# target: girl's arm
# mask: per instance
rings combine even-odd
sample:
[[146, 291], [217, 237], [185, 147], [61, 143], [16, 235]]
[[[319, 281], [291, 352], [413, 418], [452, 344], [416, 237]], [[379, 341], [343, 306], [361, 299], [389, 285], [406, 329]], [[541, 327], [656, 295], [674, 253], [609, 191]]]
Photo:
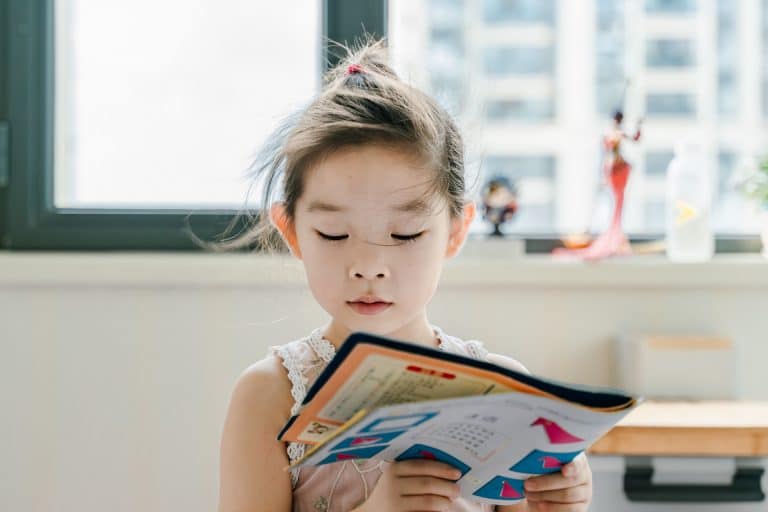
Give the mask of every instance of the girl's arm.
[[241, 375], [232, 394], [223, 430], [220, 449], [220, 475], [219, 512], [254, 512], [259, 511], [290, 512], [292, 497], [290, 474], [283, 469], [288, 463], [285, 447], [276, 437], [288, 412], [281, 409], [290, 407], [290, 401], [281, 398], [290, 397], [287, 382], [277, 361], [273, 358], [268, 358], [253, 365]]

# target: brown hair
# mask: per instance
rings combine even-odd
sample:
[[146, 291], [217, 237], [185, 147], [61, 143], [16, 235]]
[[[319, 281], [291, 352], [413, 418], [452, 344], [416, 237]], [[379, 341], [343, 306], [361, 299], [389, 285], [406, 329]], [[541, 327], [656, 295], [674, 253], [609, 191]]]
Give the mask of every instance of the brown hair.
[[[463, 209], [465, 190], [463, 141], [450, 115], [434, 100], [419, 90], [401, 81], [387, 63], [387, 54], [384, 41], [368, 38], [355, 48], [341, 47], [346, 54], [335, 67], [326, 73], [322, 91], [307, 107], [287, 118], [269, 138], [249, 170], [252, 188], [259, 181], [263, 182], [261, 211], [255, 216], [248, 215], [249, 226], [236, 236], [208, 246], [218, 250], [250, 247], [269, 252], [286, 250], [284, 242], [269, 220], [269, 209], [276, 192], [281, 192], [288, 223], [294, 223], [296, 203], [303, 193], [304, 172], [326, 156], [343, 147], [362, 144], [386, 144], [412, 153], [426, 168], [434, 171], [430, 180], [430, 194], [437, 194], [449, 209], [451, 219], [460, 216]], [[235, 219], [222, 236], [227, 236], [239, 219]]]

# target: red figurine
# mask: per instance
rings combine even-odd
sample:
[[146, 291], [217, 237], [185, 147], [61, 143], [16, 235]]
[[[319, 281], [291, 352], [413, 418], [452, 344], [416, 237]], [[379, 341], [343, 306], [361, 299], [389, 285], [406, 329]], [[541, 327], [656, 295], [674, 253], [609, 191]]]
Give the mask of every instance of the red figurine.
[[641, 135], [640, 127], [643, 119], [639, 120], [635, 134], [631, 136], [624, 132], [622, 128], [623, 114], [620, 110], [615, 112], [613, 118], [614, 122], [612, 130], [604, 137], [603, 144], [605, 151], [605, 157], [603, 163], [603, 176], [605, 183], [609, 185], [615, 199], [614, 211], [610, 227], [585, 248], [574, 249], [558, 248], [552, 252], [557, 256], [575, 257], [586, 260], [598, 260], [613, 256], [622, 256], [631, 254], [631, 248], [628, 240], [621, 227], [622, 214], [624, 205], [625, 190], [631, 170], [631, 166], [623, 157], [620, 151], [621, 143], [623, 139], [639, 140]]

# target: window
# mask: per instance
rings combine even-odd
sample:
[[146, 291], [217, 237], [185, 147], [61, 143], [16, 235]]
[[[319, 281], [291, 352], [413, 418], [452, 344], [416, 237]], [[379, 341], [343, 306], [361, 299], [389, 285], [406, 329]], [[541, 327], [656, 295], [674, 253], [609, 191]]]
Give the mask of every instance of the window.
[[490, 155], [485, 159], [484, 164], [489, 175], [503, 175], [513, 180], [530, 177], [542, 178], [552, 180], [555, 178], [555, 174], [556, 166], [555, 157], [551, 155], [520, 155], [512, 156]]
[[604, 115], [612, 114], [615, 109], [620, 108], [623, 100], [624, 84], [616, 77], [623, 77], [625, 72], [624, 19], [624, 3], [613, 0], [597, 0], [595, 7], [596, 28], [595, 39], [595, 92], [597, 111]]
[[[588, 229], [594, 232], [608, 221], [611, 207], [609, 191], [601, 185], [602, 137], [609, 128], [614, 110], [624, 111], [624, 129], [631, 134], [639, 117], [645, 118], [640, 142], [626, 141], [621, 151], [633, 167], [626, 195], [624, 224], [631, 237], [646, 238], [664, 234], [666, 169], [682, 134], [697, 133], [711, 146], [712, 168], [716, 168], [720, 152], [735, 155], [733, 165], [760, 149], [741, 135], [759, 129], [763, 138], [768, 135], [768, 122], [756, 126], [746, 109], [768, 111], [768, 0], [759, 0], [761, 23], [752, 25], [744, 19], [741, 2], [725, 0], [591, 0], [587, 1], [459, 0], [441, 3], [440, 18], [451, 19], [451, 40], [462, 44], [442, 45], [454, 57], [440, 56], [450, 64], [450, 77], [423, 72], [424, 55], [432, 44], [442, 44], [443, 35], [431, 33], [431, 2], [423, 0], [390, 0], [388, 24], [396, 69], [429, 92], [452, 91], [454, 111], [468, 139], [469, 164], [479, 186], [498, 173], [518, 182], [520, 207], [508, 232], [556, 236]], [[715, 207], [714, 217], [718, 235], [722, 240], [747, 234], [756, 235], [756, 215], [732, 185], [723, 198], [737, 206]], [[764, 91], [754, 91], [748, 99], [742, 93], [744, 83], [762, 84]], [[743, 51], [744, 43], [756, 40], [755, 30], [760, 30], [761, 47]], [[486, 233], [491, 227], [478, 222], [473, 228]]]
[[[376, 35], [388, 34], [394, 66], [405, 78], [434, 95], [454, 114], [467, 137], [469, 182], [481, 185], [491, 172], [505, 172], [519, 181], [521, 206], [512, 228], [515, 233], [554, 237], [587, 227], [600, 185], [601, 140], [614, 109], [623, 109], [628, 132], [642, 115], [646, 120], [641, 142], [624, 144], [625, 157], [634, 167], [627, 195], [626, 226], [633, 237], [658, 235], [656, 221], [665, 161], [681, 133], [695, 131], [710, 143], [721, 191], [714, 215], [719, 236], [756, 235], [757, 215], [731, 184], [742, 162], [763, 149], [749, 142], [768, 136], [768, 0], [747, 4], [718, 0], [593, 0], [582, 2], [560, 0], [325, 0], [315, 3], [296, 0], [265, 6], [258, 2], [162, 4], [141, 10], [143, 4], [73, 0], [11, 1], [0, 4], [0, 46], [0, 246], [24, 249], [194, 249], [187, 227], [206, 240], [224, 231], [245, 198], [244, 170], [261, 137], [281, 114], [298, 106], [315, 92], [324, 61], [335, 59], [321, 41], [350, 41], [364, 29]], [[282, 28], [264, 50], [260, 22]], [[744, 6], [759, 11], [757, 24], [745, 23]], [[175, 5], [174, 22], [160, 30]], [[759, 41], [759, 47], [743, 51], [744, 42]], [[314, 36], [299, 41], [292, 30]], [[302, 7], [286, 19], [286, 8]], [[763, 111], [758, 124], [749, 114]], [[153, 20], [139, 16], [152, 8]], [[283, 67], [286, 59], [301, 65]]]
[[695, 12], [697, 5], [697, 0], [645, 0], [645, 8], [648, 13], [664, 13], [683, 14]]
[[487, 24], [516, 23], [522, 22], [527, 23], [538, 23], [553, 24], [555, 15], [554, 0], [483, 0], [483, 19]]
[[[0, 134], [11, 132], [9, 153], [13, 155], [7, 191], [0, 186], [0, 246], [24, 249], [195, 249], [189, 229], [205, 240], [215, 239], [230, 223], [246, 198], [248, 183], [243, 177], [251, 158], [278, 119], [308, 101], [318, 88], [323, 62], [334, 62], [335, 54], [322, 41], [352, 41], [365, 30], [373, 35], [385, 35], [385, 1], [326, 0], [319, 2], [296, 0], [270, 4], [240, 0], [233, 2], [138, 2], [63, 0], [11, 1], [0, 4], [0, 34], [24, 34], [24, 37], [0, 37]], [[253, 193], [248, 207], [259, 208]]]
[[665, 229], [666, 209], [666, 205], [663, 200], [655, 199], [648, 199], [645, 203], [643, 212], [644, 216], [643, 223], [650, 232], [663, 232]]
[[761, 25], [762, 43], [761, 54], [763, 63], [761, 67], [762, 98], [763, 114], [764, 118], [768, 118], [768, 0], [762, 0], [761, 5]]
[[490, 100], [487, 106], [486, 118], [492, 122], [506, 121], [537, 122], [549, 120], [553, 117], [553, 105], [551, 99], [536, 100], [532, 99], [519, 100]]
[[646, 154], [645, 165], [645, 174], [648, 176], [665, 176], [669, 164], [673, 157], [673, 151], [650, 151]]
[[740, 97], [739, 90], [739, 69], [738, 25], [739, 3], [728, 0], [717, 0], [717, 50], [718, 54], [717, 109], [721, 118], [734, 119], [738, 113], [739, 109], [738, 101]]
[[694, 61], [694, 50], [691, 40], [685, 40], [661, 39], [648, 41], [647, 46], [647, 66], [652, 68], [679, 67], [685, 67], [693, 65]]
[[715, 231], [742, 234], [757, 232], [760, 227], [753, 205], [744, 202], [736, 186], [739, 176], [742, 171], [742, 166], [750, 165], [749, 158], [741, 157], [735, 149], [726, 147], [718, 153], [716, 171], [714, 198], [714, 206], [720, 214], [713, 218]]
[[652, 93], [647, 95], [647, 112], [649, 116], [674, 117], [683, 116], [683, 117], [695, 115], [695, 99], [692, 94], [682, 93]]
[[[101, 1], [61, 0], [54, 3], [55, 45], [54, 205], [58, 208], [238, 208], [246, 197], [248, 182], [242, 177], [250, 155], [267, 136], [275, 121], [307, 102], [318, 89], [320, 72], [320, 41], [319, 4], [292, 1], [273, 4], [240, 0], [227, 3], [226, 10], [213, 0], [191, 4], [182, 0]], [[276, 40], [285, 26], [292, 27], [291, 45], [277, 45], [267, 54], [261, 50]]]
[[484, 49], [484, 70], [486, 74], [494, 77], [513, 74], [549, 74], [553, 73], [554, 53], [552, 47], [495, 47]]

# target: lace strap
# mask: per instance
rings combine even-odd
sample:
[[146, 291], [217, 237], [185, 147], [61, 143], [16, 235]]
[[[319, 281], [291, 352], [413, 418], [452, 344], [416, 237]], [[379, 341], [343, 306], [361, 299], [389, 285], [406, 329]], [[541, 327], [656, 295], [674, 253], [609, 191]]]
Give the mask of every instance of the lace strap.
[[287, 371], [288, 378], [292, 385], [291, 390], [291, 394], [294, 400], [294, 403], [291, 408], [291, 415], [297, 414], [306, 394], [306, 379], [301, 370], [301, 364], [287, 344], [282, 346], [272, 347], [272, 351], [278, 355], [283, 365]]
[[455, 352], [463, 354], [479, 360], [487, 360], [489, 352], [479, 340], [463, 340], [454, 336], [446, 335], [439, 326], [432, 326], [440, 341], [440, 349], [450, 352]]
[[[303, 370], [310, 365], [295, 354], [296, 344], [306, 342], [317, 357], [327, 363], [335, 356], [335, 347], [321, 336], [322, 328], [317, 328], [307, 337], [285, 345], [271, 347], [271, 351], [278, 355], [287, 372], [288, 377], [291, 384], [291, 394], [294, 400], [291, 410], [292, 416], [297, 414], [306, 396], [308, 379]], [[291, 464], [303, 457], [306, 450], [306, 444], [295, 442], [288, 442], [286, 450]], [[293, 488], [298, 483], [300, 468], [291, 469], [291, 479]]]
[[[290, 464], [292, 464], [304, 456], [306, 445], [301, 443], [293, 442], [289, 442], [286, 449]], [[294, 468], [290, 470], [292, 488], [295, 488], [298, 482], [301, 468]]]
[[329, 341], [322, 337], [322, 329], [317, 327], [310, 335], [307, 341], [310, 346], [317, 356], [326, 363], [330, 362], [336, 354], [335, 347]]
[[483, 345], [480, 341], [476, 340], [467, 340], [463, 343], [465, 348], [471, 357], [480, 360], [486, 360], [489, 352]]

